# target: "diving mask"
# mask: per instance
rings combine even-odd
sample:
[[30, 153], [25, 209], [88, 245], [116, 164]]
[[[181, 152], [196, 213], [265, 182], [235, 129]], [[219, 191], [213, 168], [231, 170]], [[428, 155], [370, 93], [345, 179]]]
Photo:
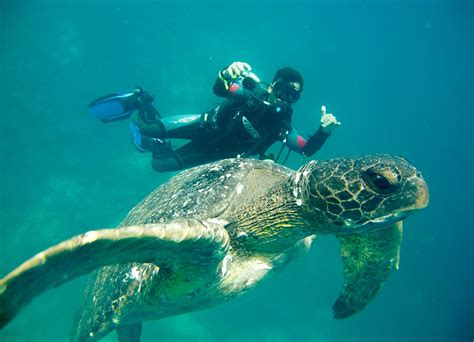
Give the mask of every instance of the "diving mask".
[[273, 94], [279, 99], [291, 104], [293, 104], [299, 100], [300, 96], [300, 91], [294, 88], [296, 87], [290, 83], [286, 83], [279, 81], [278, 81], [273, 84], [272, 90]]

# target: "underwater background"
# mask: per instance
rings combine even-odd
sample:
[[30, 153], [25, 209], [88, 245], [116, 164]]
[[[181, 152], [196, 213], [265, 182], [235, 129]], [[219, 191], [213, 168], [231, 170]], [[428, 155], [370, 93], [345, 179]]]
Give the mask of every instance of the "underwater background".
[[[103, 125], [86, 111], [88, 103], [101, 96], [140, 85], [156, 96], [155, 104], [163, 115], [203, 112], [221, 101], [211, 91], [218, 70], [237, 60], [248, 62], [261, 79], [270, 81], [275, 70], [286, 65], [300, 70], [306, 81], [301, 100], [294, 107], [294, 125], [300, 133], [311, 134], [318, 127], [322, 103], [343, 123], [313, 158], [322, 159], [371, 153], [403, 154], [422, 171], [430, 187], [430, 207], [406, 219], [399, 271], [394, 273], [374, 301], [362, 312], [346, 320], [333, 320], [331, 308], [343, 283], [338, 243], [334, 237], [319, 237], [308, 255], [248, 293], [225, 304], [207, 310], [144, 324], [142, 341], [473, 341], [473, 121], [473, 43], [474, 7], [472, 1], [240, 1], [226, 2], [174, 1], [0, 1], [0, 277], [40, 250], [86, 230], [115, 226], [139, 200], [174, 174], [158, 174], [150, 168], [151, 155], [137, 153], [131, 142], [126, 121]], [[81, 300], [87, 277], [82, 277], [36, 298], [0, 334], [0, 341], [67, 341], [73, 315]], [[298, 168], [303, 161], [293, 153], [287, 166]], [[116, 341], [115, 334], [109, 334], [103, 341]]]

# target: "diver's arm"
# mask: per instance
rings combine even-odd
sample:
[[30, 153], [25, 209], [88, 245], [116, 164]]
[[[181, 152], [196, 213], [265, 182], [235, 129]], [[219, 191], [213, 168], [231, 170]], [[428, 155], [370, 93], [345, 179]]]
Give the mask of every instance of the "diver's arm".
[[213, 90], [214, 94], [220, 97], [227, 97], [228, 93], [229, 86], [228, 86], [231, 81], [230, 79], [231, 78], [227, 79], [223, 76], [223, 72], [227, 69], [223, 69], [219, 71], [218, 76], [214, 84]]
[[336, 118], [332, 113], [326, 113], [326, 108], [323, 104], [321, 108], [322, 115], [321, 116], [319, 129], [311, 136], [307, 140], [297, 133], [294, 128], [290, 128], [285, 137], [284, 142], [290, 149], [306, 156], [310, 156], [317, 152], [324, 144], [326, 140], [341, 123]]
[[307, 139], [298, 134], [294, 128], [287, 133], [286, 137], [283, 141], [287, 147], [296, 152], [301, 154], [305, 156], [310, 156], [317, 152], [324, 144], [326, 140], [331, 134], [326, 132], [320, 127], [314, 134]]
[[241, 77], [244, 73], [249, 72], [252, 68], [246, 63], [238, 62], [234, 62], [229, 66], [219, 71], [218, 76], [215, 82], [213, 89], [214, 94], [221, 97], [229, 98], [233, 98], [245, 97], [246, 93], [240, 81]]

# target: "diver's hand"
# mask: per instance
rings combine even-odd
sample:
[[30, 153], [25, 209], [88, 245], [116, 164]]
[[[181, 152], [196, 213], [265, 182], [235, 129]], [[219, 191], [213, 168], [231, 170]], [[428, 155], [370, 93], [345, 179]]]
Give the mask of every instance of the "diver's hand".
[[326, 113], [326, 106], [323, 105], [321, 108], [322, 113], [320, 121], [321, 123], [321, 128], [325, 134], [331, 134], [337, 127], [341, 125], [341, 124], [332, 113]]
[[234, 62], [227, 68], [223, 71], [223, 75], [225, 78], [236, 79], [242, 75], [243, 75], [251, 71], [252, 69], [249, 64], [242, 62]]

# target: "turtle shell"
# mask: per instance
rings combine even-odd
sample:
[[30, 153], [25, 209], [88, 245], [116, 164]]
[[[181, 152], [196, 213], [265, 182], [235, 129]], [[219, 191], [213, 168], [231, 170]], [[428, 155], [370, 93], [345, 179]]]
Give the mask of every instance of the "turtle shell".
[[[241, 201], [245, 201], [264, 192], [273, 182], [286, 178], [293, 172], [289, 169], [274, 162], [234, 158], [192, 168], [180, 173], [158, 188], [131, 210], [120, 226], [125, 226], [172, 221], [182, 218], [204, 220], [218, 217], [231, 221], [233, 213], [239, 210]], [[82, 306], [76, 315], [72, 340], [81, 341], [89, 331], [94, 331], [99, 335], [105, 335], [117, 323], [124, 323], [121, 317], [129, 317], [139, 312], [140, 319], [147, 320], [146, 313], [149, 304], [150, 319], [160, 316], [154, 303], [158, 288], [163, 288], [162, 280], [170, 275], [165, 270], [154, 264], [131, 263], [104, 267], [95, 271], [85, 292]], [[188, 275], [188, 279], [184, 279], [178, 283], [188, 284], [190, 288], [205, 288], [205, 284], [195, 283], [208, 278], [192, 267], [179, 273]], [[172, 314], [173, 309], [167, 308], [168, 314]], [[146, 281], [136, 282], [137, 277]], [[202, 272], [206, 272], [204, 266]]]
[[[292, 171], [284, 166], [268, 161], [262, 161], [251, 159], [232, 158], [219, 161], [214, 163], [198, 166], [180, 173], [158, 188], [131, 210], [120, 226], [127, 226], [137, 224], [166, 222], [180, 218], [206, 219], [218, 217], [227, 209], [234, 200], [237, 194], [241, 193], [245, 179], [249, 173], [261, 173], [266, 178], [273, 173], [278, 177], [289, 175]], [[260, 184], [265, 183], [266, 179], [262, 179]]]

